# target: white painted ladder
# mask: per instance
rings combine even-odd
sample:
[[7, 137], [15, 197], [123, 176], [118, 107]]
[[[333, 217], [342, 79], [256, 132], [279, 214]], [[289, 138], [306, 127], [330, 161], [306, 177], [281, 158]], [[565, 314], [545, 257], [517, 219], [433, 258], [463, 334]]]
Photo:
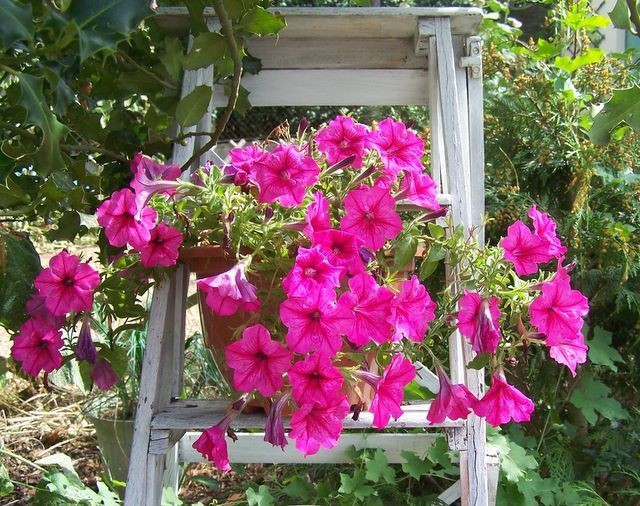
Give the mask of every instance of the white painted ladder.
[[[480, 40], [475, 34], [483, 14], [476, 8], [282, 8], [288, 25], [277, 38], [252, 39], [248, 50], [262, 60], [263, 69], [259, 74], [242, 78], [253, 106], [298, 105], [429, 105], [431, 126], [432, 175], [441, 188], [440, 200], [450, 201], [454, 223], [479, 228], [484, 207], [483, 120]], [[125, 498], [125, 506], [158, 506], [161, 501], [163, 485], [177, 487], [178, 463], [203, 460], [191, 446], [202, 430], [220, 421], [228, 400], [179, 400], [182, 388], [188, 267], [181, 264], [168, 280], [157, 283], [153, 296]], [[439, 497], [449, 505], [460, 497], [463, 505], [493, 505], [497, 480], [497, 457], [487, 456], [485, 422], [472, 414], [468, 420], [431, 425], [426, 420], [428, 402], [404, 407], [405, 413], [388, 428], [445, 428], [451, 449], [460, 451], [460, 481]], [[390, 462], [403, 462], [399, 454], [406, 448], [422, 456], [438, 434], [434, 431], [413, 434], [344, 432], [338, 447], [304, 458], [289, 444], [284, 451], [262, 442], [263, 434], [238, 432], [239, 441], [229, 444], [230, 461], [237, 463], [328, 463], [349, 462], [346, 452], [350, 446], [384, 449]], [[483, 395], [485, 373], [464, 367], [474, 356], [467, 341], [456, 332], [449, 338], [450, 374], [454, 383], [465, 383], [476, 396]], [[185, 35], [189, 23], [185, 8], [164, 8], [157, 20], [168, 32]], [[213, 85], [213, 68], [185, 71], [182, 92], [183, 96], [199, 85]], [[198, 137], [174, 148], [173, 163], [183, 164], [198, 146]], [[241, 415], [233, 425], [235, 429], [264, 427], [265, 415]], [[344, 429], [371, 428], [371, 414], [362, 413], [358, 422], [345, 418]], [[211, 131], [211, 115], [209, 111], [198, 125], [188, 130]], [[211, 107], [226, 105], [226, 98], [220, 89], [215, 89]], [[212, 12], [207, 13], [210, 26], [217, 26]]]

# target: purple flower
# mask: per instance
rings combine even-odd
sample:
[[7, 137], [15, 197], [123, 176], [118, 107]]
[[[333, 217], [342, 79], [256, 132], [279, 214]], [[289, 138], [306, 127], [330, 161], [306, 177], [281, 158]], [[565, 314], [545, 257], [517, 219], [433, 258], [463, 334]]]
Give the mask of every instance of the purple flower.
[[98, 387], [101, 390], [105, 391], [110, 389], [114, 384], [118, 382], [118, 378], [111, 364], [106, 358], [99, 357], [93, 366], [91, 373], [91, 378]]
[[86, 315], [83, 320], [76, 346], [75, 351], [76, 356], [79, 360], [83, 360], [92, 364], [96, 362], [97, 352], [92, 339], [90, 325], [90, 316]]
[[288, 443], [287, 439], [285, 435], [284, 426], [282, 418], [282, 411], [290, 396], [289, 391], [282, 396], [272, 405], [266, 421], [264, 441], [271, 443], [274, 446], [280, 446], [284, 451], [284, 448]]

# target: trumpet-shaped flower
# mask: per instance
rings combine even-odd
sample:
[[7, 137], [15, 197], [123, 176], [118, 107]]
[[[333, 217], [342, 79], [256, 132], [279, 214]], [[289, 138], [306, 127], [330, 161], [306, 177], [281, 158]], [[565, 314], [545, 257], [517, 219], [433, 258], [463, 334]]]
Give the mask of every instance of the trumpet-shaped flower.
[[534, 300], [529, 309], [531, 317], [531, 323], [537, 327], [538, 331], [554, 339], [564, 338], [572, 341], [584, 325], [583, 317], [588, 313], [588, 300], [580, 291], [571, 289], [568, 277], [556, 277], [553, 281], [544, 283], [541, 288], [542, 294]]
[[220, 274], [198, 280], [197, 285], [202, 291], [206, 293], [206, 302], [209, 307], [220, 316], [229, 316], [235, 314], [238, 309], [248, 312], [256, 311], [260, 308], [260, 303], [257, 297], [257, 288], [249, 282], [246, 276], [246, 269], [251, 260], [244, 260], [239, 262], [229, 270]]
[[312, 400], [322, 405], [330, 405], [338, 395], [340, 396], [344, 378], [340, 370], [333, 366], [331, 359], [320, 354], [315, 353], [306, 357], [304, 360], [297, 362], [289, 369], [288, 374], [291, 383], [293, 399], [299, 404]]
[[389, 321], [394, 331], [392, 341], [398, 341], [403, 338], [407, 338], [417, 342], [421, 342], [430, 322], [435, 319], [435, 311], [436, 305], [432, 300], [424, 286], [420, 283], [418, 277], [414, 275], [410, 279], [402, 282], [400, 293], [395, 296], [391, 303]]
[[267, 203], [278, 201], [282, 206], [287, 207], [299, 206], [304, 200], [306, 189], [317, 181], [320, 170], [314, 159], [302, 153], [293, 145], [288, 145], [280, 148], [270, 153], [266, 153], [263, 158], [255, 162], [256, 177], [259, 188], [259, 201]]
[[431, 404], [427, 417], [427, 420], [432, 423], [442, 423], [447, 418], [451, 420], [466, 419], [468, 415], [478, 401], [465, 385], [461, 384], [452, 384], [450, 379], [442, 368], [438, 366], [437, 371], [440, 387], [438, 394]]
[[546, 339], [545, 343], [549, 348], [549, 353], [552, 359], [558, 363], [566, 365], [574, 378], [576, 375], [576, 369], [577, 365], [586, 362], [588, 347], [584, 342], [584, 337], [582, 333], [578, 332], [573, 339], [569, 339], [563, 336], [555, 335]]
[[109, 199], [105, 200], [97, 210], [97, 221], [105, 230], [105, 235], [112, 246], [121, 247], [129, 243], [133, 248], [140, 249], [150, 240], [151, 231], [155, 226], [157, 215], [155, 211], [148, 207], [139, 205], [133, 192], [126, 188], [113, 193]]
[[290, 395], [288, 391], [278, 399], [271, 407], [265, 425], [265, 434], [263, 440], [270, 443], [274, 446], [280, 446], [284, 451], [284, 448], [288, 443], [287, 439], [285, 435], [284, 424], [282, 418], [282, 413]]
[[291, 365], [292, 353], [280, 343], [271, 339], [269, 331], [260, 323], [244, 329], [241, 339], [230, 344], [226, 348], [227, 365], [234, 370], [233, 378], [235, 390], [246, 392], [251, 392], [256, 388], [264, 397], [270, 397], [283, 386], [283, 375]]
[[169, 267], [175, 265], [177, 261], [179, 247], [181, 246], [183, 239], [181, 232], [176, 228], [168, 225], [161, 221], [159, 225], [150, 232], [150, 239], [141, 250], [141, 261], [145, 268], [150, 268], [158, 266]]
[[105, 391], [108, 390], [118, 382], [118, 378], [110, 362], [106, 359], [102, 357], [99, 357], [93, 366], [91, 372], [91, 377], [96, 386], [101, 390]]
[[280, 318], [288, 330], [286, 337], [286, 342], [290, 349], [297, 353], [304, 354], [314, 350], [319, 354], [334, 357], [343, 345], [341, 335], [344, 331], [348, 316], [343, 309], [336, 307], [335, 300], [335, 291], [324, 288], [317, 288], [300, 296], [290, 297], [280, 305]]
[[313, 233], [313, 242], [314, 246], [318, 246], [332, 265], [343, 268], [341, 274], [344, 275], [348, 271], [351, 275], [355, 275], [366, 270], [359, 253], [361, 241], [351, 233], [333, 229]]
[[92, 339], [90, 327], [90, 318], [87, 314], [84, 318], [79, 334], [75, 349], [75, 354], [78, 360], [83, 360], [91, 364], [95, 363], [97, 355], [97, 351]]
[[493, 353], [496, 349], [501, 337], [498, 320], [501, 316], [501, 312], [498, 306], [499, 300], [494, 297], [486, 299], [481, 298], [477, 293], [465, 290], [465, 295], [459, 300], [460, 310], [458, 314], [458, 321], [457, 326], [461, 334], [468, 338], [474, 351], [478, 353], [486, 352]]
[[[131, 161], [130, 167], [134, 177], [131, 183], [131, 186], [137, 194], [143, 193], [150, 182], [157, 181], [175, 181], [180, 177], [181, 173], [180, 166], [176, 164], [171, 164], [165, 165], [157, 163], [155, 161], [139, 152]], [[158, 191], [165, 193], [172, 194], [172, 189], [165, 189]]]
[[320, 130], [314, 138], [318, 146], [318, 150], [326, 155], [330, 164], [335, 164], [351, 156], [355, 156], [352, 166], [356, 168], [362, 167], [362, 159], [364, 152], [365, 144], [368, 134], [368, 128], [364, 125], [357, 123], [351, 118], [347, 116], [338, 116], [330, 121], [328, 125]]
[[379, 344], [390, 341], [390, 330], [391, 302], [394, 296], [390, 290], [377, 284], [374, 278], [364, 271], [349, 280], [349, 290], [341, 295], [338, 304], [347, 318], [346, 334], [348, 339], [357, 346], [363, 346], [372, 340]]
[[62, 357], [60, 350], [63, 345], [60, 331], [34, 320], [27, 320], [20, 328], [20, 332], [15, 336], [12, 347], [12, 355], [14, 359], [22, 362], [21, 369], [31, 376], [36, 377], [42, 371], [49, 373], [61, 367], [62, 363]]
[[506, 237], [502, 239], [500, 245], [505, 252], [503, 257], [513, 262], [515, 269], [517, 275], [527, 275], [535, 273], [538, 269], [538, 263], [543, 263], [550, 260], [554, 257], [549, 254], [549, 248], [546, 242], [532, 232], [522, 221], [518, 220], [508, 228], [508, 233]]
[[290, 296], [300, 295], [318, 288], [327, 288], [332, 289], [339, 286], [342, 268], [330, 264], [326, 257], [319, 247], [314, 247], [310, 249], [300, 247], [293, 268], [282, 280], [282, 287], [285, 293]]
[[437, 185], [430, 176], [421, 172], [414, 172], [410, 171], [405, 173], [404, 177], [401, 184], [401, 195], [415, 205], [435, 211], [442, 209], [437, 201]]
[[362, 239], [364, 243], [375, 251], [379, 250], [384, 244], [387, 239], [395, 239], [402, 229], [402, 220], [395, 210], [395, 201], [386, 189], [379, 187], [370, 188], [366, 186], [362, 186], [349, 192], [344, 200], [345, 216], [341, 219], [340, 228], [345, 231], [353, 234]]
[[50, 259], [49, 267], [40, 272], [36, 278], [34, 283], [39, 293], [45, 300], [46, 308], [55, 316], [61, 316], [71, 312], [78, 312], [91, 309], [93, 298], [93, 293], [100, 281], [99, 274], [87, 263], [81, 263], [77, 256], [68, 254], [65, 249]]
[[512, 420], [516, 422], [525, 422], [530, 420], [531, 414], [535, 408], [534, 403], [517, 389], [507, 383], [505, 377], [501, 374], [495, 373], [493, 376], [493, 383], [491, 387], [485, 394], [483, 398], [477, 402], [473, 410], [478, 416], [485, 417], [488, 423], [495, 427], [508, 422]]
[[296, 448], [306, 456], [316, 454], [321, 447], [331, 449], [337, 445], [343, 426], [343, 420], [349, 411], [349, 406], [346, 396], [342, 395], [335, 398], [331, 404], [325, 405], [316, 402], [312, 399], [302, 405], [292, 414], [290, 437], [296, 440]]
[[534, 204], [530, 209], [528, 214], [531, 219], [532, 217], [535, 234], [545, 243], [549, 255], [559, 258], [563, 256], [568, 249], [562, 245], [560, 240], [556, 234], [556, 223], [552, 220], [548, 214], [539, 212]]
[[385, 166], [385, 173], [395, 175], [401, 171], [409, 171], [422, 172], [423, 168], [421, 159], [424, 154], [424, 141], [410, 131], [402, 121], [394, 121], [390, 117], [377, 124], [377, 129], [371, 131], [366, 142], [366, 147], [377, 151]]
[[314, 194], [314, 201], [307, 207], [306, 224], [304, 232], [309, 238], [313, 238], [314, 234], [323, 231], [331, 229], [329, 209], [329, 202], [320, 191], [319, 191]]

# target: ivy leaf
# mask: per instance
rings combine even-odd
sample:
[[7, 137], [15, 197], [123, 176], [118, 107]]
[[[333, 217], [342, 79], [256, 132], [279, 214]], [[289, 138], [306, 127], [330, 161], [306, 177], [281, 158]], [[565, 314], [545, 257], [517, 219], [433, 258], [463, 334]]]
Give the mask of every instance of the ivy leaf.
[[294, 499], [299, 499], [304, 502], [308, 502], [312, 499], [313, 495], [313, 485], [308, 481], [304, 480], [298, 476], [294, 476], [286, 486], [282, 490], [286, 495]]
[[176, 108], [176, 119], [179, 124], [184, 127], [189, 126], [196, 125], [207, 111], [212, 95], [212, 90], [209, 86], [201, 85], [196, 87], [188, 94], [181, 99]]
[[353, 477], [343, 473], [340, 473], [341, 486], [338, 490], [339, 493], [347, 494], [351, 494], [361, 501], [364, 501], [368, 496], [372, 495], [374, 491], [373, 487], [366, 485], [365, 471], [361, 469], [357, 469], [354, 473]]
[[624, 362], [624, 360], [617, 350], [611, 346], [612, 333], [603, 329], [600, 327], [595, 327], [594, 332], [593, 339], [588, 341], [589, 350], [588, 353], [589, 360], [593, 363], [607, 367], [615, 372], [618, 370], [614, 362]]
[[0, 0], [0, 36], [3, 48], [8, 48], [15, 42], [19, 40], [32, 41], [34, 33], [34, 27], [32, 15], [31, 2], [22, 3], [12, 0]]
[[571, 403], [580, 410], [589, 424], [594, 425], [598, 419], [597, 413], [609, 420], [619, 420], [628, 418], [629, 414], [616, 399], [609, 397], [610, 389], [607, 385], [597, 380], [589, 373], [584, 373], [577, 387], [574, 391], [570, 399]]
[[249, 506], [272, 506], [274, 503], [274, 499], [266, 485], [260, 485], [257, 492], [251, 487], [247, 489], [246, 493], [247, 499]]
[[592, 142], [599, 145], [603, 145], [608, 143], [610, 138], [610, 131], [622, 123], [625, 123], [637, 131], [640, 130], [640, 88], [637, 84], [628, 89], [614, 90], [611, 99], [605, 104], [603, 108], [594, 118], [592, 126], [589, 132], [589, 136]]
[[433, 463], [443, 467], [439, 474], [456, 475], [460, 474], [457, 466], [453, 466], [447, 441], [445, 437], [438, 437], [429, 448], [427, 452], [428, 457]]
[[68, 130], [66, 126], [60, 122], [50, 109], [43, 93], [43, 83], [44, 79], [30, 74], [21, 73], [19, 79], [21, 93], [18, 103], [26, 110], [26, 122], [40, 128], [42, 132], [42, 141], [40, 146], [34, 154], [34, 169], [41, 174], [46, 174], [55, 169], [64, 168], [66, 165], [60, 154], [59, 144], [61, 139]]
[[394, 483], [396, 474], [394, 469], [389, 464], [383, 450], [377, 448], [373, 457], [365, 459], [366, 475], [366, 479], [378, 483], [382, 478], [389, 484]]
[[405, 450], [401, 451], [401, 456], [407, 461], [401, 464], [402, 470], [413, 478], [418, 480], [422, 476], [430, 472], [433, 467], [433, 465], [430, 460], [420, 458], [414, 453], [410, 451]]
[[512, 441], [508, 441], [508, 453], [500, 455], [500, 467], [507, 480], [516, 483], [525, 477], [529, 470], [533, 470], [538, 468], [538, 464], [534, 457], [527, 454], [524, 448]]
[[282, 28], [286, 27], [286, 23], [284, 17], [267, 11], [263, 8], [259, 6], [256, 6], [243, 16], [238, 24], [234, 28], [243, 30], [260, 36], [277, 34]]

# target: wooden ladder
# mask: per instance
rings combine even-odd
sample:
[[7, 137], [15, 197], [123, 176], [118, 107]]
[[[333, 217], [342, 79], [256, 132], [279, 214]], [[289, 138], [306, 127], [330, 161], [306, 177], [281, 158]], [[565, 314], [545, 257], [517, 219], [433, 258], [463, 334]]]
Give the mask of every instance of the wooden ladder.
[[[250, 42], [249, 51], [262, 60], [262, 72], [242, 79], [254, 106], [295, 105], [426, 105], [430, 108], [432, 174], [440, 189], [439, 201], [449, 203], [454, 222], [467, 229], [480, 226], [484, 207], [483, 120], [480, 40], [475, 34], [483, 13], [476, 8], [280, 8], [288, 23], [277, 40], [255, 38]], [[220, 420], [229, 401], [180, 399], [183, 381], [186, 301], [190, 272], [183, 263], [166, 279], [157, 283], [153, 294], [125, 498], [125, 506], [160, 505], [163, 486], [178, 487], [178, 463], [203, 460], [191, 446], [202, 430]], [[451, 449], [459, 451], [460, 479], [439, 498], [449, 504], [460, 498], [463, 505], [494, 504], [498, 470], [497, 455], [487, 455], [485, 421], [471, 414], [468, 420], [431, 425], [426, 420], [429, 402], [404, 406], [404, 414], [388, 428], [445, 429]], [[438, 431], [415, 433], [344, 432], [337, 447], [305, 458], [289, 444], [283, 451], [263, 442], [263, 434], [237, 432], [238, 440], [229, 445], [229, 457], [233, 463], [329, 463], [350, 462], [346, 451], [352, 446], [384, 449], [389, 462], [402, 462], [401, 450], [411, 450], [422, 456], [438, 435]], [[476, 396], [484, 394], [484, 372], [465, 368], [474, 355], [468, 343], [457, 331], [449, 337], [450, 373], [453, 383], [465, 383]], [[187, 9], [166, 8], [157, 15], [158, 23], [170, 33], [186, 35]], [[181, 95], [185, 96], [198, 85], [213, 85], [213, 68], [185, 71]], [[233, 424], [235, 430], [264, 428], [265, 415], [241, 415]], [[184, 145], [174, 145], [173, 163], [183, 164], [199, 145], [195, 136]], [[357, 422], [346, 417], [344, 429], [370, 429], [373, 416], [365, 411]], [[198, 125], [186, 130], [211, 131], [211, 108]], [[225, 106], [225, 94], [215, 86], [211, 107]], [[434, 384], [434, 374], [423, 368], [417, 372], [425, 385]], [[206, 13], [210, 27], [218, 26], [212, 12]], [[449, 280], [455, 282], [455, 272], [448, 272]]]

